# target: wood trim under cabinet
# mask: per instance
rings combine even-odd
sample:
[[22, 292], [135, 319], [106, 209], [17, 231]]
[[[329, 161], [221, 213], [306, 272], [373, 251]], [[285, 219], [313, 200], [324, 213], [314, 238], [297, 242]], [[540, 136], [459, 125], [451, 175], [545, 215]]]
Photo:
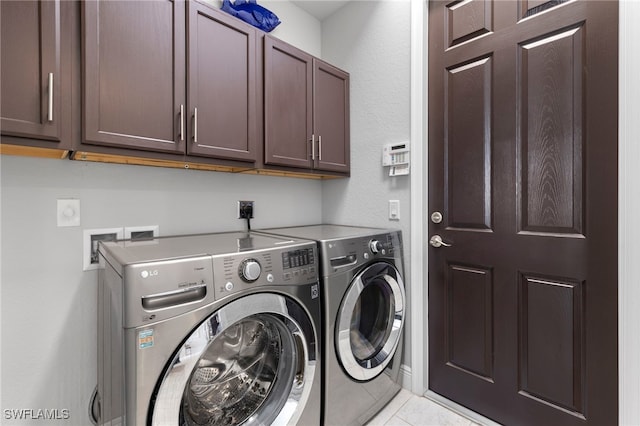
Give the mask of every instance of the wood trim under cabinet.
[[44, 158], [59, 159], [63, 159], [67, 157], [70, 151], [66, 150], [55, 149], [35, 147], [19, 145], [10, 145], [2, 143], [0, 146], [0, 154], [5, 155], [12, 155]]

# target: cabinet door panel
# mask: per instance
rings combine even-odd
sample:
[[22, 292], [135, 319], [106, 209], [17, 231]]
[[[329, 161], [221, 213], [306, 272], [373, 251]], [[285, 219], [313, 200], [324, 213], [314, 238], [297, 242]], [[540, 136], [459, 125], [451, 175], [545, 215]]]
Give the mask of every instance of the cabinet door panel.
[[254, 29], [199, 3], [191, 2], [189, 6], [189, 51], [188, 64], [189, 86], [189, 108], [192, 128], [187, 147], [188, 154], [216, 157], [227, 159], [256, 161], [256, 134], [256, 33]]
[[[1, 111], [2, 117], [0, 126], [4, 135], [27, 137], [57, 141], [61, 139], [60, 94], [60, 82], [62, 77], [60, 71], [60, 1], [1, 1], [0, 5], [1, 27]], [[49, 87], [50, 80], [54, 84]]]
[[117, 146], [178, 153], [184, 149], [185, 123], [181, 123], [181, 105], [185, 106], [185, 5], [183, 1], [91, 1], [84, 4], [84, 143]]
[[318, 138], [318, 149], [315, 165], [315, 169], [340, 172], [348, 172], [350, 163], [350, 137], [349, 114], [349, 74], [314, 58], [314, 106], [313, 110], [314, 118], [314, 132]]
[[305, 53], [285, 43], [267, 36], [265, 40], [265, 97], [264, 101], [265, 115], [265, 163], [269, 164], [305, 168], [312, 168], [311, 156], [312, 102], [312, 57]]

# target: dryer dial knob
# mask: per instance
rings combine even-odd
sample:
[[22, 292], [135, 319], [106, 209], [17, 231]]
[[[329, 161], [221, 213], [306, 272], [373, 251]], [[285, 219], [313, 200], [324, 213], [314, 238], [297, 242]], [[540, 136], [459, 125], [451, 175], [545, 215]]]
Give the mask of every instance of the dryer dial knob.
[[240, 276], [244, 281], [249, 282], [253, 282], [257, 280], [260, 276], [261, 272], [261, 267], [259, 263], [256, 259], [246, 259], [241, 263], [239, 272]]
[[382, 244], [377, 240], [371, 240], [369, 243], [369, 248], [371, 251], [371, 252], [375, 254], [380, 252], [382, 249]]

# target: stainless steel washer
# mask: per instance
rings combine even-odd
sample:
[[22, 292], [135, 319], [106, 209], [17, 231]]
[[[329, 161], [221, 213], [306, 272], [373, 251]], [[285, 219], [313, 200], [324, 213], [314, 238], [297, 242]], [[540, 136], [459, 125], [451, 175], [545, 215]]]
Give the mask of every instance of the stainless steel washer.
[[400, 391], [400, 371], [406, 304], [403, 277], [403, 266], [401, 232], [371, 228], [350, 227], [331, 225], [316, 225], [303, 227], [271, 229], [264, 231], [272, 235], [285, 235], [290, 237], [310, 239], [318, 241], [321, 264], [321, 283], [324, 307], [323, 332], [324, 361], [323, 370], [323, 422], [327, 425], [362, 425], [370, 419]]
[[319, 425], [321, 413], [320, 329], [321, 313], [318, 289], [318, 260], [316, 243], [308, 241], [249, 233], [226, 233], [162, 238], [137, 242], [127, 241], [103, 243], [100, 247], [98, 322], [98, 395], [100, 406], [98, 423], [102, 425], [173, 426], [241, 424], [252, 425]]

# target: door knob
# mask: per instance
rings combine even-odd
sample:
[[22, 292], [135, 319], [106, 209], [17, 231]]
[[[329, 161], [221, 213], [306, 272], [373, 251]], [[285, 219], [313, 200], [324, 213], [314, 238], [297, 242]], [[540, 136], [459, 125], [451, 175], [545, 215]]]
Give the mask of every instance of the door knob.
[[431, 246], [438, 248], [442, 246], [446, 247], [450, 247], [452, 245], [443, 241], [441, 236], [436, 234], [431, 237], [429, 243], [430, 241]]

